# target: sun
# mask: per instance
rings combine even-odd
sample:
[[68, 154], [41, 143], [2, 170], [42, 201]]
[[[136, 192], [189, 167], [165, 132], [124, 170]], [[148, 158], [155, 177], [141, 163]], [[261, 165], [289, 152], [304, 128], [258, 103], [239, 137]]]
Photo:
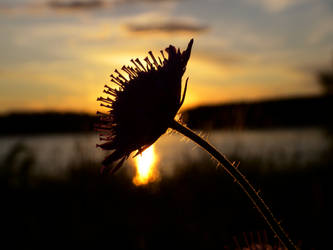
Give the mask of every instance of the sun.
[[138, 155], [135, 159], [136, 175], [133, 179], [133, 183], [138, 186], [148, 184], [148, 183], [157, 181], [160, 177], [159, 172], [156, 165], [157, 161], [157, 155], [155, 152], [154, 144], [148, 148], [140, 155]]

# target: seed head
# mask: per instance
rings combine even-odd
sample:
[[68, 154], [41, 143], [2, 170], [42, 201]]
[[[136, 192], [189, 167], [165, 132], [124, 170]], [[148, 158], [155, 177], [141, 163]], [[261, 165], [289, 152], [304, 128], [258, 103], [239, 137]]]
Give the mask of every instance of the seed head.
[[96, 124], [96, 130], [100, 132], [100, 140], [105, 142], [96, 146], [106, 150], [113, 151], [104, 159], [102, 171], [104, 173], [109, 171], [113, 173], [120, 168], [124, 161], [132, 152], [137, 151], [136, 155], [141, 153], [158, 139], [161, 135], [165, 133], [184, 101], [188, 79], [187, 78], [182, 96], [182, 77], [186, 69], [187, 63], [190, 57], [191, 50], [193, 43], [193, 39], [191, 39], [186, 50], [182, 52], [171, 45], [165, 49], [168, 58], [166, 58], [164, 52], [161, 50], [161, 57], [155, 58], [151, 51], [148, 52], [149, 56], [144, 59], [145, 65], [138, 59], [131, 60], [132, 66], [122, 66], [122, 73], [115, 69], [115, 75], [111, 74], [111, 81], [117, 85], [117, 88], [112, 88], [105, 84], [104, 93], [108, 95], [107, 97], [100, 97], [96, 100], [101, 102], [101, 106], [108, 108], [108, 113], [97, 112], [100, 121]]

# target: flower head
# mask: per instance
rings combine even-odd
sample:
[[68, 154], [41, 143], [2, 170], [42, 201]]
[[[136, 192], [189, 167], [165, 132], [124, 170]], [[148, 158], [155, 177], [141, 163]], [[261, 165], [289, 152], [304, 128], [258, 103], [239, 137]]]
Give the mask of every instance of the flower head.
[[191, 50], [193, 43], [193, 38], [189, 43], [186, 50], [182, 52], [171, 45], [165, 49], [168, 55], [168, 59], [161, 50], [161, 58], [156, 59], [151, 51], [149, 51], [150, 58], [145, 57], [145, 67], [139, 59], [131, 60], [133, 66], [122, 66], [123, 74], [115, 70], [116, 75], [111, 75], [111, 81], [116, 84], [119, 88], [112, 88], [106, 85], [104, 92], [110, 96], [106, 97], [100, 97], [96, 100], [101, 101], [101, 105], [109, 109], [107, 113], [97, 112], [100, 118], [96, 128], [100, 133], [100, 140], [105, 142], [97, 146], [103, 149], [113, 151], [104, 159], [102, 171], [110, 171], [113, 173], [120, 168], [124, 161], [132, 152], [137, 151], [136, 155], [142, 152], [156, 141], [166, 131], [183, 103], [186, 91], [187, 81], [182, 96], [182, 77], [186, 69], [187, 63], [190, 57]]

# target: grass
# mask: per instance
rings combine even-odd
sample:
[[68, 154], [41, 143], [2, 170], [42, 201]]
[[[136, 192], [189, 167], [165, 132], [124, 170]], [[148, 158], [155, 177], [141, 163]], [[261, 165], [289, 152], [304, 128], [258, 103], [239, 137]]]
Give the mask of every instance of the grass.
[[[79, 246], [91, 245], [98, 249], [105, 245], [112, 249], [222, 249], [226, 245], [235, 250], [234, 236], [238, 237], [244, 232], [256, 232], [267, 231], [270, 242], [277, 243], [255, 209], [251, 207], [244, 195], [221, 168], [217, 168], [214, 162], [204, 157], [198, 161], [186, 163], [178, 167], [179, 171], [171, 178], [162, 178], [161, 182], [135, 188], [128, 176], [126, 167], [114, 176], [100, 177], [96, 163], [85, 161], [69, 166], [68, 176], [63, 179], [54, 179], [50, 177], [31, 177], [29, 170], [34, 163], [29, 155], [20, 158], [19, 166], [7, 161], [7, 168], [0, 166], [1, 172], [0, 184], [1, 210], [2, 243], [32, 249], [66, 245]], [[330, 160], [323, 161], [321, 165], [309, 166], [302, 171], [260, 171], [263, 167], [259, 161], [242, 159], [240, 167], [255, 185], [260, 183], [259, 189], [263, 190], [263, 196], [292, 237], [302, 243], [302, 249], [324, 249], [330, 247], [330, 232], [325, 229], [330, 227], [328, 221], [332, 209], [330, 191], [332, 187], [330, 177], [332, 173]], [[16, 167], [11, 168], [10, 164]]]

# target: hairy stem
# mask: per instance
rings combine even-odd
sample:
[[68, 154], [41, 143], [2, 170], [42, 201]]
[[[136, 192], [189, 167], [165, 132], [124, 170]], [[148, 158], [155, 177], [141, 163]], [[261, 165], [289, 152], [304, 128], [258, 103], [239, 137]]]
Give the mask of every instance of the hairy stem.
[[265, 204], [264, 200], [259, 196], [259, 192], [254, 189], [254, 188], [236, 166], [231, 163], [224, 155], [219, 152], [211, 145], [206, 141], [196, 134], [193, 131], [174, 120], [170, 126], [170, 127], [180, 133], [192, 140], [199, 145], [215, 158], [224, 168], [228, 174], [232, 177], [246, 194], [251, 201], [262, 216], [273, 232], [279, 239], [284, 246], [288, 249], [296, 249], [295, 245], [288, 236], [280, 224], [274, 216], [272, 212], [269, 207]]

